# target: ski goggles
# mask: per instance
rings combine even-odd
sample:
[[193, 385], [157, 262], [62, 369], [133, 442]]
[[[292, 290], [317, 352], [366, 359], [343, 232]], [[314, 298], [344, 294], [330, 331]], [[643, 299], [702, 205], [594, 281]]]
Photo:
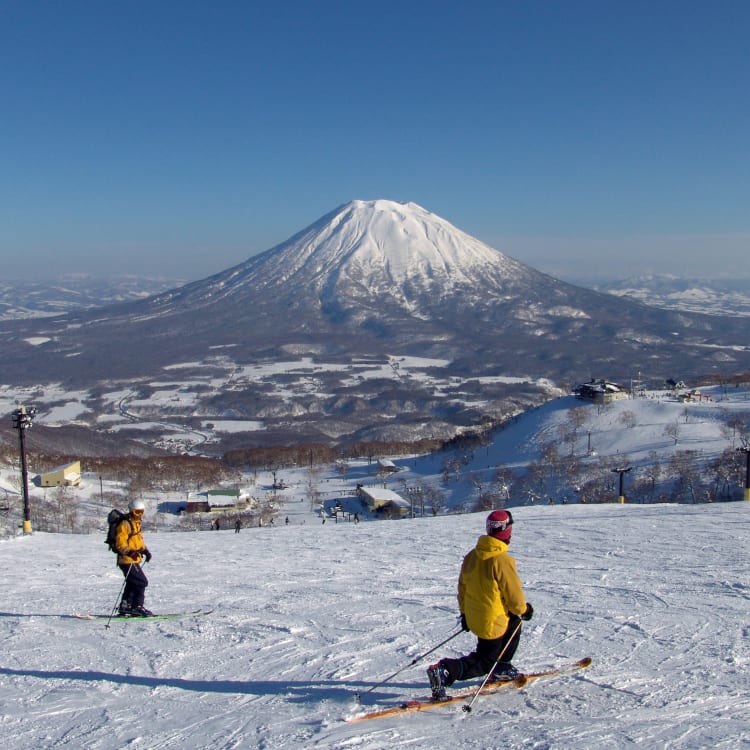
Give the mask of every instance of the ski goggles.
[[486, 527], [487, 533], [492, 534], [504, 531], [513, 525], [513, 519], [510, 511], [505, 511], [507, 515], [507, 518], [502, 520], [498, 519], [487, 520]]

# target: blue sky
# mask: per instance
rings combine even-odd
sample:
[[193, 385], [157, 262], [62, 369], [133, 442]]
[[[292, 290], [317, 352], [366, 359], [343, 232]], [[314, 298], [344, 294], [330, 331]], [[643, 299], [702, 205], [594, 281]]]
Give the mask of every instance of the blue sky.
[[348, 200], [383, 198], [415, 202], [523, 262], [567, 279], [597, 274], [621, 276], [647, 271], [716, 276], [744, 272], [750, 239], [750, 3], [743, 0], [619, 2], [575, 0], [469, 2], [415, 1], [140, 2], [0, 0], [0, 253], [3, 278], [44, 278], [63, 272], [136, 273], [194, 280], [224, 269], [278, 243]]

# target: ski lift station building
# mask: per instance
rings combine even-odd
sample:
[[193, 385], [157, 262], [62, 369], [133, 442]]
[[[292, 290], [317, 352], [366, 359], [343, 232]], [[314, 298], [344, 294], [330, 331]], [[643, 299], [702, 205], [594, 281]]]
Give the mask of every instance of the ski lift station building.
[[357, 494], [367, 505], [369, 511], [372, 512], [389, 505], [398, 509], [399, 514], [402, 516], [408, 515], [410, 511], [410, 503], [393, 491], [386, 488], [376, 487], [365, 487], [360, 485], [357, 490]]

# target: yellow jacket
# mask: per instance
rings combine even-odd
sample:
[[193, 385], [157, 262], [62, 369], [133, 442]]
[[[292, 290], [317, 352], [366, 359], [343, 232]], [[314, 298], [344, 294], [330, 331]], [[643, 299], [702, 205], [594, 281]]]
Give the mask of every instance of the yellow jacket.
[[460, 612], [464, 614], [468, 627], [478, 637], [484, 639], [495, 639], [501, 637], [507, 629], [510, 615], [522, 615], [527, 606], [521, 582], [517, 573], [514, 558], [507, 553], [508, 544], [488, 535], [481, 535], [474, 549], [464, 557], [458, 584], [458, 601]]
[[128, 514], [127, 518], [125, 518], [118, 524], [115, 535], [115, 547], [118, 552], [117, 564], [137, 564], [141, 562], [142, 558], [142, 553], [146, 548], [141, 531], [141, 519]]

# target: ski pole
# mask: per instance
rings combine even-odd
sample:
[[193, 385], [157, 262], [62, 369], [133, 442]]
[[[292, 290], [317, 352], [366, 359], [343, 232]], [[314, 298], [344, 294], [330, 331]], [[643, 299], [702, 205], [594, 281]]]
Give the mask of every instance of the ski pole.
[[132, 562], [128, 568], [127, 572], [125, 575], [123, 583], [120, 590], [116, 601], [104, 627], [108, 630], [110, 626], [110, 622], [114, 615], [115, 610], [117, 609], [127, 582], [128, 577], [132, 568]]
[[[404, 666], [380, 682], [365, 691], [365, 694], [370, 692], [386, 683], [406, 669], [416, 664], [422, 659], [435, 651], [463, 632], [464, 631], [463, 627], [443, 641], [421, 655], [414, 657], [410, 663]], [[355, 700], [360, 703], [360, 694], [358, 691], [355, 695]]]
[[475, 692], [470, 702], [462, 706], [462, 710], [465, 712], [470, 713], [473, 705], [478, 696], [484, 688], [494, 670], [505, 654], [510, 644], [514, 639], [521, 627], [522, 622], [520, 618], [519, 618], [511, 636], [506, 642], [501, 652], [495, 662], [491, 670], [487, 674], [479, 689]]

